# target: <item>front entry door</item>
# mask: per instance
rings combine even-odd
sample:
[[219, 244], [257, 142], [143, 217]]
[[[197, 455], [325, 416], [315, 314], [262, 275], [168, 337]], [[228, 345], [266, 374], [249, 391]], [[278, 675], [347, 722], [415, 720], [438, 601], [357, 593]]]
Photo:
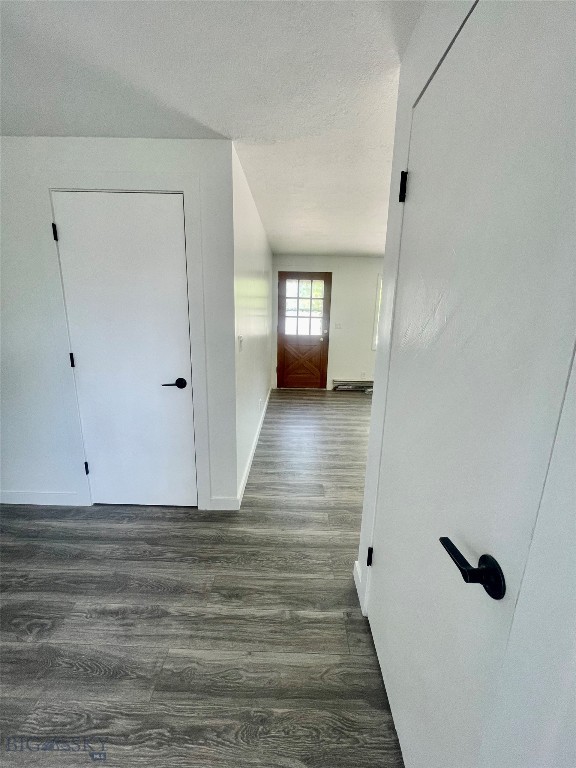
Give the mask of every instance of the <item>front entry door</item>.
[[[574, 9], [571, 3], [478, 3], [414, 110], [413, 115], [380, 476], [367, 611], [407, 768], [487, 768], [479, 755], [504, 656], [543, 489], [570, 367], [576, 322], [574, 236], [575, 187], [574, 182]], [[480, 584], [467, 584], [438, 540], [448, 536], [474, 567], [485, 552], [496, 558], [505, 573], [506, 593], [502, 600], [492, 599]], [[530, 676], [530, 668], [521, 668], [518, 675]], [[506, 768], [512, 761], [489, 767]]]
[[301, 272], [279, 272], [278, 310], [278, 388], [326, 388], [327, 374], [330, 318], [331, 273]]
[[159, 505], [196, 505], [197, 500], [186, 258], [182, 193], [52, 192], [70, 339], [92, 499], [96, 503]]

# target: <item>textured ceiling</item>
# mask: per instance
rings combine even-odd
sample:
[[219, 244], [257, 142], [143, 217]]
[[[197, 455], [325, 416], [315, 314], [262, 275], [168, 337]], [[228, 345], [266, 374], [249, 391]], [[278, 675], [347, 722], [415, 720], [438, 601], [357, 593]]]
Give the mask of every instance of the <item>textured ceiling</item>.
[[423, 5], [415, 0], [384, 2], [279, 1], [274, 2], [161, 0], [2, 1], [0, 5], [2, 20], [2, 133], [6, 135], [233, 138], [275, 253], [317, 253], [382, 254], [384, 244], [399, 59]]

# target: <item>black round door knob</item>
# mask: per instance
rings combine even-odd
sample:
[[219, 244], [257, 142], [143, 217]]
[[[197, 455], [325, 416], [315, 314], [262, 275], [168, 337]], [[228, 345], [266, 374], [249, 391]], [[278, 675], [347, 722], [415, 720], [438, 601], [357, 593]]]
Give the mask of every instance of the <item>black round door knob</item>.
[[187, 383], [186, 379], [182, 378], [177, 378], [174, 383], [163, 384], [162, 386], [166, 387], [170, 386], [174, 386], [180, 389], [186, 388], [187, 384]]

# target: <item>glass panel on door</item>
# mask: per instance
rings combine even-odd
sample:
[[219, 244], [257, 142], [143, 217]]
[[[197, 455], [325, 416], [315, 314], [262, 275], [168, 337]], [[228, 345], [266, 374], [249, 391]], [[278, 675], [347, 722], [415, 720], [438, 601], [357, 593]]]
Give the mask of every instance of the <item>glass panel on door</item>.
[[310, 336], [322, 336], [322, 330], [324, 310], [324, 280], [290, 279], [286, 281], [285, 326], [285, 334], [289, 335]]

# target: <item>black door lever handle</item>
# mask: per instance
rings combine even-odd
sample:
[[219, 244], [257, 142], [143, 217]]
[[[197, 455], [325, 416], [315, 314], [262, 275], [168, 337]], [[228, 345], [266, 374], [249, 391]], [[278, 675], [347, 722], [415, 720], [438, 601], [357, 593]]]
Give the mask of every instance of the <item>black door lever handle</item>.
[[499, 600], [504, 597], [506, 590], [505, 580], [504, 575], [497, 561], [490, 555], [485, 554], [480, 557], [478, 567], [473, 567], [462, 554], [448, 537], [441, 537], [439, 540], [459, 570], [463, 578], [466, 583], [478, 583], [482, 585], [487, 593], [494, 599]]
[[174, 386], [180, 389], [186, 388], [187, 384], [187, 383], [186, 379], [182, 378], [177, 378], [175, 382], [172, 383], [162, 384], [163, 387]]

